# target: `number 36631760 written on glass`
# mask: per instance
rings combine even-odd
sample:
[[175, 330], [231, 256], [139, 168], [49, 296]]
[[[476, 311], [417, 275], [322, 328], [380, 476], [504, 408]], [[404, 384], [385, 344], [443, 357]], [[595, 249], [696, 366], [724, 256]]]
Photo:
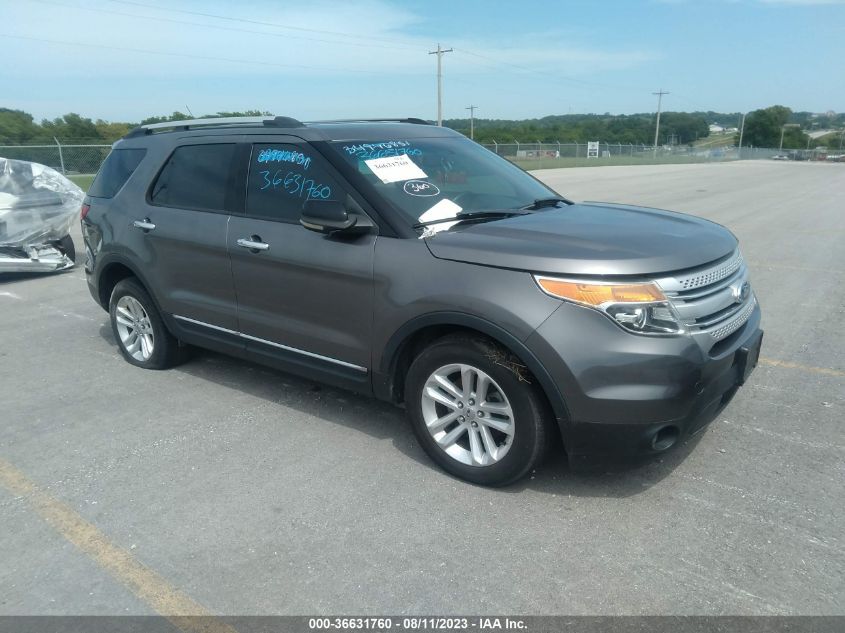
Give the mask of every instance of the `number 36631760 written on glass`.
[[259, 190], [265, 190], [272, 187], [275, 190], [281, 186], [286, 193], [302, 198], [304, 195], [306, 200], [315, 199], [330, 199], [332, 194], [330, 186], [316, 182], [312, 179], [303, 177], [303, 174], [295, 172], [287, 172], [283, 179], [280, 175], [282, 170], [278, 170], [272, 173], [268, 169], [260, 172], [264, 183]]

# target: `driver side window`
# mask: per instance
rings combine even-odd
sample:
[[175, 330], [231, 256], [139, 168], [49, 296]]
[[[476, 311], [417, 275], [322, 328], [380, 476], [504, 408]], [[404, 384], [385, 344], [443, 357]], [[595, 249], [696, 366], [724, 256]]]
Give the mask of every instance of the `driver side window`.
[[251, 217], [298, 224], [304, 204], [309, 200], [342, 200], [344, 193], [319, 156], [308, 145], [276, 144], [255, 144], [252, 148], [247, 182], [246, 215]]

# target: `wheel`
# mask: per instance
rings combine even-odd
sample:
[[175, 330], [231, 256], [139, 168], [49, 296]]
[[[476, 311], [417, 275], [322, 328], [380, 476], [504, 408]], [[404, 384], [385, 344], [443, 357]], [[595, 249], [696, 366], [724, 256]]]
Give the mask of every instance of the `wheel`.
[[405, 400], [415, 435], [430, 457], [447, 472], [474, 483], [492, 486], [503, 486], [518, 480], [540, 463], [550, 438], [547, 404], [533, 378], [517, 358], [498, 345], [484, 338], [466, 335], [454, 335], [437, 340], [414, 359], [406, 377]]
[[139, 367], [150, 369], [165, 369], [172, 366], [178, 362], [179, 352], [178, 340], [167, 330], [153, 301], [141, 284], [135, 278], [128, 278], [119, 282], [112, 292], [109, 305], [109, 312], [113, 332], [123, 357], [130, 363]]

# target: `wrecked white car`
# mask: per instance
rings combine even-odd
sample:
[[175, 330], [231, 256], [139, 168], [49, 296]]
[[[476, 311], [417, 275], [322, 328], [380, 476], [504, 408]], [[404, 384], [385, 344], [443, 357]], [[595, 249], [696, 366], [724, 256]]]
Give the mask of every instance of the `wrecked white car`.
[[79, 220], [80, 208], [85, 192], [57, 171], [43, 165], [26, 161], [7, 159], [0, 157], [0, 273], [11, 272], [47, 272], [67, 269], [74, 265], [76, 255], [73, 242], [69, 234], [71, 226]]

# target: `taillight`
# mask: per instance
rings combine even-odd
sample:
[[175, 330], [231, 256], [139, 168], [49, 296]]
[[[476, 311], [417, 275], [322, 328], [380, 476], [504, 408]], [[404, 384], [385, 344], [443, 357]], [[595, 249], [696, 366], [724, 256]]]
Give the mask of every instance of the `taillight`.
[[88, 204], [82, 204], [81, 209], [81, 218], [83, 221], [86, 217], [90, 209], [90, 205]]

